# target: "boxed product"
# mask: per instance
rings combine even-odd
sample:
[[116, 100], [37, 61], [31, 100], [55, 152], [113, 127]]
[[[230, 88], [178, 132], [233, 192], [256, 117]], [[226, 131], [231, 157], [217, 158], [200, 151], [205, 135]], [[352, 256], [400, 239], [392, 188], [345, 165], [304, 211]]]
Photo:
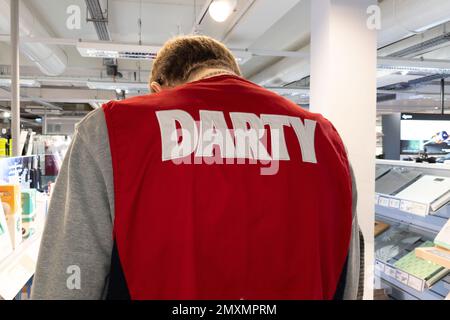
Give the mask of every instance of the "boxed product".
[[450, 178], [446, 177], [433, 176], [429, 175], [425, 175], [395, 196], [401, 199], [416, 203], [424, 204], [426, 209], [421, 212], [409, 212], [411, 213], [421, 215], [426, 215], [429, 213], [428, 207], [434, 212], [450, 201]]
[[402, 190], [411, 184], [418, 179], [419, 179], [422, 173], [416, 170], [412, 170], [404, 168], [395, 168], [382, 175], [376, 180], [376, 184], [375, 189], [378, 194], [390, 195], [394, 196]]
[[25, 189], [21, 191], [22, 220], [22, 231], [23, 239], [27, 239], [35, 233], [36, 229], [36, 221], [35, 223], [36, 217], [36, 189]]
[[415, 251], [417, 257], [431, 261], [448, 269], [450, 269], [450, 219], [444, 226], [434, 240], [435, 247], [425, 248], [417, 248]]
[[0, 197], [5, 215], [12, 244], [14, 250], [22, 241], [22, 228], [21, 205], [21, 201], [20, 186], [17, 184], [2, 184], [0, 187]]
[[[413, 250], [396, 262], [394, 265], [400, 272], [404, 281], [398, 280], [418, 291], [422, 291], [426, 288], [430, 287], [449, 273], [449, 270], [440, 265], [427, 260], [422, 259], [416, 256], [415, 252]], [[419, 248], [429, 248], [434, 246], [433, 242], [429, 241], [425, 241]]]
[[450, 250], [450, 219], [444, 226], [439, 233], [433, 242], [437, 245], [448, 250]]
[[7, 256], [12, 253], [13, 250], [11, 240], [9, 233], [8, 227], [6, 222], [6, 218], [4, 214], [2, 206], [0, 206], [0, 261], [1, 261]]

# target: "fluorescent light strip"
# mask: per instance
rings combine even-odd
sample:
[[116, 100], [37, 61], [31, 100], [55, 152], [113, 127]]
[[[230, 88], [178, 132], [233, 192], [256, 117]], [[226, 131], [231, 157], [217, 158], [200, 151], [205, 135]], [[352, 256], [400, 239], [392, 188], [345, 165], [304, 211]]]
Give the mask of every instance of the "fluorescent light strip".
[[[40, 87], [40, 83], [37, 81], [33, 79], [20, 79], [19, 82], [20, 86], [33, 87]], [[0, 78], [0, 86], [5, 86], [10, 87], [11, 85], [11, 79], [5, 78]]]

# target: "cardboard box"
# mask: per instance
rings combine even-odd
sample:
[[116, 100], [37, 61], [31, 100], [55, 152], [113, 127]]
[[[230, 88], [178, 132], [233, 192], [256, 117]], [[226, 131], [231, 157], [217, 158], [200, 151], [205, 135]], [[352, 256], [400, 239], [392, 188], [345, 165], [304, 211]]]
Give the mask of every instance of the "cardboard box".
[[22, 241], [22, 228], [21, 205], [21, 201], [20, 186], [16, 184], [4, 184], [0, 186], [0, 200], [1, 200], [7, 223], [13, 248], [14, 249], [20, 245]]

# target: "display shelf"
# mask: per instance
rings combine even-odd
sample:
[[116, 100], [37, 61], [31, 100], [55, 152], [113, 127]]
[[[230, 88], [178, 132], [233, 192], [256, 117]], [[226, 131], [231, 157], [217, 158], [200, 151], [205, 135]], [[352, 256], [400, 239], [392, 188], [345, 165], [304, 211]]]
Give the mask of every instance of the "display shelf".
[[13, 300], [19, 292], [34, 274], [36, 266], [38, 255], [41, 238], [41, 234], [36, 234], [25, 241], [12, 253], [0, 262], [0, 298], [6, 300]]
[[443, 293], [446, 291], [448, 295], [450, 291], [450, 279], [446, 279], [445, 281], [441, 280], [441, 282], [434, 287], [436, 291], [432, 290], [428, 290], [424, 292], [420, 292], [412, 290], [407, 286], [397, 280], [396, 279], [380, 273], [377, 270], [374, 275], [379, 278], [380, 282], [379, 287], [382, 289], [387, 289], [389, 292], [389, 297], [395, 300], [443, 300], [447, 296]]
[[392, 292], [388, 295], [392, 298], [396, 300], [443, 300], [450, 292], [450, 279], [442, 280], [431, 289], [422, 292], [412, 289], [398, 280], [376, 270], [375, 276], [381, 279], [380, 288], [387, 289]]
[[437, 163], [433, 164], [427, 163], [418, 163], [411, 161], [386, 160], [376, 160], [376, 165], [380, 166], [395, 167], [406, 167], [415, 168], [423, 171], [429, 174], [437, 175], [450, 176], [449, 169], [450, 171], [450, 164], [445, 164]]
[[394, 208], [375, 205], [375, 210], [376, 216], [384, 217], [384, 221], [385, 219], [392, 220], [417, 227], [428, 231], [436, 234], [441, 230], [450, 217], [450, 205], [447, 204], [443, 207], [434, 213], [424, 217], [413, 214]]
[[[376, 203], [375, 208], [375, 219], [379, 221], [389, 223], [392, 227], [401, 226], [406, 229], [421, 235], [423, 240], [433, 240], [445, 224], [450, 219], [450, 205], [446, 204], [437, 211], [425, 216], [416, 215], [396, 208]], [[431, 288], [427, 288], [423, 291], [418, 291], [399, 281], [399, 277], [391, 276], [381, 271], [380, 266], [376, 264], [375, 273], [375, 278], [379, 287], [390, 291], [391, 298], [402, 300], [441, 300], [450, 294], [450, 276], [448, 275], [434, 284]], [[405, 161], [397, 161], [377, 160], [377, 166], [393, 168], [396, 167], [406, 167], [420, 171], [424, 174], [431, 175], [450, 177], [450, 165], [446, 164], [439, 164], [417, 163]], [[421, 244], [417, 243], [412, 247], [404, 250], [395, 257], [387, 262], [382, 262], [395, 270], [394, 263], [403, 256]]]
[[384, 268], [388, 268], [392, 270], [396, 273], [398, 269], [394, 266], [395, 262], [419, 246], [425, 241], [420, 240], [410, 247], [402, 251], [396, 256], [386, 262], [384, 262], [377, 260], [375, 271], [375, 275], [382, 283], [382, 288], [386, 288], [390, 285], [396, 288], [393, 292], [393, 298], [401, 299], [401, 295], [396, 291], [400, 290], [404, 292], [408, 300], [412, 298], [420, 300], [443, 300], [450, 292], [450, 273], [438, 281], [429, 288], [426, 288], [422, 291], [416, 290], [404, 283], [400, 281], [397, 277], [392, 275], [391, 272], [384, 272]]

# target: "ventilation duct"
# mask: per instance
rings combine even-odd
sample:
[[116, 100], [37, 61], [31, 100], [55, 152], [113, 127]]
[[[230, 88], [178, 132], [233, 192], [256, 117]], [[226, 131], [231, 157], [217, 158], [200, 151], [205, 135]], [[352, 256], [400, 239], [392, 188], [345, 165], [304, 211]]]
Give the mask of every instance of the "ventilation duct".
[[[51, 76], [56, 76], [61, 74], [65, 71], [67, 64], [67, 57], [63, 50], [56, 46], [41, 43], [27, 42], [21, 42], [20, 47], [22, 55], [23, 54], [37, 65], [44, 74]], [[22, 0], [20, 3], [20, 15], [19, 28], [21, 37], [41, 37], [46, 38], [51, 37], [47, 31], [26, 6]], [[10, 4], [9, 0], [0, 0], [0, 31], [3, 33], [10, 33]]]

